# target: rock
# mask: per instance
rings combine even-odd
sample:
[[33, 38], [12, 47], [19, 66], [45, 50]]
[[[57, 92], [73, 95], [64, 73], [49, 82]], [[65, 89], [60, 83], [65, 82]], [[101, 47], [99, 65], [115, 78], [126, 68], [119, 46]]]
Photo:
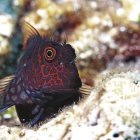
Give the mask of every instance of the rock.
[[12, 115], [10, 114], [4, 114], [3, 118], [6, 120], [10, 120], [12, 117]]

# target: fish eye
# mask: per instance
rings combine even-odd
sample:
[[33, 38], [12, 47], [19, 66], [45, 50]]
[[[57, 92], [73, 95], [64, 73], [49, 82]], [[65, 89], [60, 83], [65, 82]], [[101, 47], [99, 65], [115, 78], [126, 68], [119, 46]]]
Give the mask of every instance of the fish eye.
[[56, 54], [56, 50], [52, 47], [47, 47], [44, 52], [44, 56], [46, 60], [53, 60], [55, 58]]
[[51, 58], [53, 55], [53, 51], [51, 50], [47, 50], [46, 54], [48, 58]]

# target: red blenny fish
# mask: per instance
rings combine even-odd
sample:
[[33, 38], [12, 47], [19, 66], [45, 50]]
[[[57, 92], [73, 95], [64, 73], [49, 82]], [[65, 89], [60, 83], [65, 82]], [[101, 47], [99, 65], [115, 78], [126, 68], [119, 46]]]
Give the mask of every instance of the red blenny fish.
[[[80, 95], [79, 90], [82, 84], [79, 76], [77, 68], [75, 64], [75, 60], [76, 56], [75, 51], [70, 44], [64, 43], [60, 43], [43, 36], [33, 27], [29, 23], [25, 22], [24, 25], [24, 53], [20, 59], [14, 76], [10, 76], [0, 80], [0, 112], [4, 111], [10, 107], [15, 105], [18, 117], [22, 123], [28, 123], [32, 125], [32, 126], [37, 123], [45, 116], [47, 116], [47, 108], [51, 107], [55, 110], [59, 110], [59, 108], [65, 105], [70, 103], [72, 101], [79, 99]], [[49, 108], [50, 115], [53, 111]]]

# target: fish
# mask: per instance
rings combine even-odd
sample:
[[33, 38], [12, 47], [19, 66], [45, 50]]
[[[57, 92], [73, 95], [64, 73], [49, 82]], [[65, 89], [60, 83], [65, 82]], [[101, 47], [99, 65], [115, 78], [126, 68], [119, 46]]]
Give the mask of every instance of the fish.
[[[24, 36], [23, 45], [23, 53], [19, 61], [14, 75], [6, 77], [0, 80], [0, 113], [4, 111], [13, 106], [15, 106], [16, 111], [18, 116], [21, 123], [25, 124], [29, 124], [33, 126], [38, 123], [50, 116], [65, 106], [69, 105], [75, 102], [78, 102], [81, 96], [80, 89], [82, 87], [82, 83], [79, 75], [77, 67], [75, 63], [76, 57], [75, 49], [69, 44], [65, 41], [61, 43], [40, 33], [33, 26], [27, 22], [23, 22], [23, 32]], [[89, 92], [88, 87], [81, 89], [85, 94]]]

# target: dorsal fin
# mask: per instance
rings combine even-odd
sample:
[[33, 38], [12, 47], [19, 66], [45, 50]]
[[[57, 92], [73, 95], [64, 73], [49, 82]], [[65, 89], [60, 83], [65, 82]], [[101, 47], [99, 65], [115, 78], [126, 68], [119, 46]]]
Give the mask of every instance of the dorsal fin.
[[23, 25], [23, 29], [21, 30], [23, 30], [24, 38], [24, 48], [22, 49], [26, 49], [27, 47], [27, 43], [30, 38], [34, 36], [39, 36], [40, 38], [40, 33], [30, 24], [28, 22], [24, 21]]

